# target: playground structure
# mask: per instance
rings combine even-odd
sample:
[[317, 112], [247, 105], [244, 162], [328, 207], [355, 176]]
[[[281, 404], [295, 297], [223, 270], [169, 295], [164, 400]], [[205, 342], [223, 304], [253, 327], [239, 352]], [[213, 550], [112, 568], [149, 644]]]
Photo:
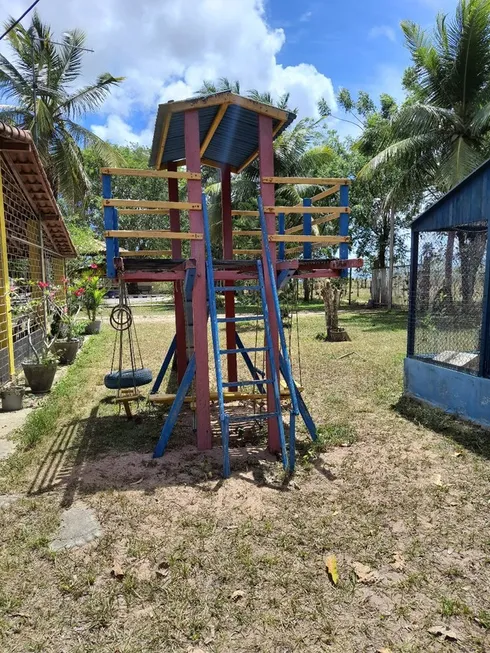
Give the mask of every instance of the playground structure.
[[[104, 218], [107, 256], [107, 275], [123, 284], [131, 282], [174, 282], [175, 335], [150, 392], [150, 402], [171, 404], [154, 455], [162, 456], [183, 405], [188, 402], [195, 407], [197, 447], [202, 450], [212, 448], [211, 401], [218, 401], [223, 447], [224, 476], [230, 473], [228, 450], [230, 427], [235, 423], [267, 421], [269, 452], [281, 454], [285, 468], [294, 469], [296, 415], [301, 415], [312, 438], [316, 438], [315, 426], [294, 380], [280, 312], [278, 293], [291, 279], [330, 278], [346, 276], [349, 267], [362, 267], [362, 259], [349, 259], [349, 179], [275, 177], [273, 140], [296, 118], [293, 113], [228, 92], [160, 105], [156, 122], [149, 170], [102, 169]], [[222, 235], [223, 259], [213, 259], [209, 220], [201, 182], [201, 164], [219, 168], [221, 173]], [[161, 178], [168, 183], [168, 202], [112, 198], [112, 178], [117, 175], [135, 175]], [[260, 184], [257, 210], [232, 210], [231, 173], [241, 173], [257, 156], [259, 160]], [[308, 184], [327, 187], [298, 206], [275, 206], [275, 184]], [[171, 244], [170, 252], [163, 250], [126, 251], [120, 257], [119, 240], [138, 237], [168, 239]], [[155, 222], [165, 215], [169, 215], [169, 226], [145, 231], [119, 228], [124, 215], [155, 215]], [[262, 347], [245, 347], [237, 330], [237, 322], [262, 322], [264, 329], [264, 342]], [[225, 407], [228, 402], [265, 399], [267, 406], [265, 413], [230, 414]], [[260, 296], [260, 309], [256, 315], [236, 315], [236, 294], [249, 292]], [[159, 395], [162, 380], [175, 356], [179, 388], [175, 395]], [[211, 323], [217, 391], [211, 393], [208, 357], [208, 315]], [[233, 230], [233, 218], [239, 214], [257, 219], [257, 229], [245, 231]], [[338, 219], [339, 235], [313, 235], [313, 227]], [[313, 247], [339, 246], [339, 258], [313, 258]], [[281, 403], [285, 398], [291, 403], [288, 454]], [[242, 236], [260, 240], [260, 249], [241, 249], [235, 244]], [[249, 354], [261, 350], [265, 355], [265, 370], [257, 369]], [[237, 356], [242, 356], [250, 375], [248, 379], [238, 380]], [[339, 206], [315, 206], [313, 202], [339, 196]], [[301, 224], [286, 228], [287, 214], [303, 215]], [[189, 232], [181, 231], [181, 211], [189, 212]], [[218, 316], [216, 295], [224, 294], [224, 317]], [[179, 201], [179, 182], [187, 184], [187, 201]], [[190, 257], [182, 257], [182, 243], [190, 240]], [[224, 324], [226, 345], [220, 345], [219, 324]], [[221, 365], [223, 355], [226, 359], [226, 375]], [[194, 379], [196, 393], [188, 395]], [[249, 385], [253, 392], [242, 392]], [[287, 387], [281, 386], [281, 374]]]

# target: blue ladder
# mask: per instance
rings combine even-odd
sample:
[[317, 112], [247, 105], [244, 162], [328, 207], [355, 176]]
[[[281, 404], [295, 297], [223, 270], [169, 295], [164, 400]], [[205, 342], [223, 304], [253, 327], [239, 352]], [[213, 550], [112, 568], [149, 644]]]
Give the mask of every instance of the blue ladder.
[[[206, 251], [206, 269], [208, 297], [217, 385], [218, 401], [223, 453], [223, 474], [226, 479], [230, 476], [229, 443], [229, 428], [231, 423], [242, 423], [273, 419], [277, 422], [279, 433], [283, 466], [288, 470], [288, 461], [282, 415], [279, 382], [277, 370], [279, 361], [276, 360], [270, 329], [268, 307], [266, 299], [264, 275], [261, 259], [257, 261], [257, 267], [258, 285], [246, 286], [215, 286], [209, 223], [206, 202], [206, 197], [203, 193], [202, 205]], [[273, 412], [239, 415], [229, 415], [225, 408], [224, 389], [232, 387], [253, 386], [263, 386], [268, 385], [273, 386], [274, 402], [274, 408]], [[241, 353], [242, 355], [259, 351], [268, 353], [270, 363], [271, 378], [264, 378], [235, 382], [223, 382], [221, 363], [221, 356], [233, 353]], [[219, 323], [227, 321], [239, 322], [263, 320], [265, 335], [265, 347], [246, 347], [240, 346], [235, 349], [221, 349], [219, 338]], [[218, 318], [216, 302], [216, 295], [222, 292], [260, 292], [262, 315], [245, 317], [225, 318]]]

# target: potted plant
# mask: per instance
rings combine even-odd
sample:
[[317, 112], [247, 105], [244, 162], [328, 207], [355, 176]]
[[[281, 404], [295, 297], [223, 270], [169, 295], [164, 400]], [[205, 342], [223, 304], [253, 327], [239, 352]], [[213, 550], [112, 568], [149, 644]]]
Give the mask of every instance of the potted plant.
[[62, 314], [59, 320], [53, 320], [52, 333], [56, 338], [52, 347], [52, 352], [58, 357], [61, 364], [71, 364], [75, 359], [80, 347], [80, 339], [81, 331], [76, 320], [79, 310], [75, 315], [71, 315], [67, 312]]
[[91, 271], [86, 271], [81, 278], [75, 293], [81, 300], [87, 314], [89, 323], [86, 328], [86, 334], [99, 334], [102, 322], [97, 317], [101, 305], [107, 289], [101, 287], [101, 278], [98, 272], [98, 265], [94, 263], [90, 265]]
[[2, 411], [7, 412], [21, 410], [23, 407], [23, 402], [25, 387], [19, 384], [17, 377], [13, 377], [11, 381], [2, 387], [0, 394], [2, 402]]
[[33, 357], [22, 362], [22, 366], [27, 383], [35, 395], [50, 392], [58, 366], [58, 357], [51, 351], [56, 338], [52, 338], [49, 342], [44, 332], [41, 343], [37, 347], [33, 345], [31, 327], [31, 318], [29, 317], [27, 321], [28, 340], [30, 348], [33, 353]]

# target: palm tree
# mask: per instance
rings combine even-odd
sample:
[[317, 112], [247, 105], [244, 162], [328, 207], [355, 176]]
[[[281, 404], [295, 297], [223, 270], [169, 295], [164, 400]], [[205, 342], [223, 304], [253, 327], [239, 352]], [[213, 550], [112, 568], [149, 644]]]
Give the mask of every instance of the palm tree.
[[[488, 158], [490, 148], [488, 136], [490, 132], [490, 0], [460, 0], [455, 17], [451, 20], [445, 15], [439, 15], [433, 33], [429, 33], [411, 21], [402, 22], [402, 28], [414, 65], [405, 72], [404, 82], [409, 94], [408, 100], [395, 116], [387, 141], [382, 150], [370, 161], [369, 168], [374, 169], [393, 160], [400, 163], [407, 171], [400, 183], [415, 185], [440, 195], [454, 186]], [[369, 139], [369, 127], [362, 139]]]
[[[398, 177], [396, 192], [407, 193], [421, 191], [436, 198], [451, 189], [487, 159], [490, 153], [490, 0], [460, 0], [454, 18], [448, 19], [447, 15], [438, 15], [434, 32], [429, 33], [411, 21], [402, 22], [402, 27], [413, 64], [405, 73], [404, 83], [409, 93], [408, 101], [395, 116], [382, 150], [371, 160], [364, 173], [383, 168], [394, 162], [405, 172]], [[483, 235], [458, 231], [459, 254], [468, 279], [473, 279], [481, 261], [483, 250]], [[441, 291], [450, 301], [452, 289], [452, 262], [454, 247], [454, 233], [450, 233], [446, 247], [445, 282]], [[463, 303], [469, 303], [473, 294], [473, 284], [463, 286]], [[366, 143], [370, 138], [369, 127], [360, 141]], [[470, 261], [468, 253], [472, 250], [474, 254]]]
[[[81, 30], [75, 29], [64, 34], [59, 44], [53, 43], [52, 31], [35, 12], [28, 30], [18, 24], [7, 36], [13, 54], [8, 57], [0, 54], [0, 97], [13, 103], [0, 105], [0, 120], [32, 131], [39, 152], [55, 194], [61, 193], [67, 202], [73, 203], [84, 198], [90, 187], [90, 182], [84, 170], [81, 148], [91, 146], [101, 157], [108, 166], [122, 163], [121, 158], [112, 147], [78, 122], [87, 113], [95, 111], [110, 93], [123, 79], [114, 77], [108, 73], [101, 74], [94, 83], [78, 88], [74, 86], [81, 73], [85, 35]], [[11, 17], [4, 27], [9, 28], [14, 21]]]

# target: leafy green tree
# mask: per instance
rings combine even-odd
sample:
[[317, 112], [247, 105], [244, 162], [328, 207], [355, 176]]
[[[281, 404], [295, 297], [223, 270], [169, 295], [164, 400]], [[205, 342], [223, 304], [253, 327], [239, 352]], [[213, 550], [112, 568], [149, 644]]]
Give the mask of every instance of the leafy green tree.
[[[51, 28], [35, 13], [28, 29], [18, 25], [7, 36], [11, 51], [10, 56], [0, 55], [0, 96], [13, 104], [0, 105], [0, 120], [31, 131], [55, 194], [61, 193], [67, 202], [74, 202], [84, 197], [89, 187], [89, 181], [83, 165], [82, 147], [90, 146], [107, 166], [122, 164], [121, 158], [111, 146], [78, 122], [84, 115], [97, 109], [123, 78], [117, 78], [108, 73], [101, 74], [93, 83], [77, 88], [76, 83], [81, 73], [86, 34], [76, 28], [61, 36], [60, 45], [54, 43]], [[8, 29], [15, 20], [10, 18], [4, 26]]]

